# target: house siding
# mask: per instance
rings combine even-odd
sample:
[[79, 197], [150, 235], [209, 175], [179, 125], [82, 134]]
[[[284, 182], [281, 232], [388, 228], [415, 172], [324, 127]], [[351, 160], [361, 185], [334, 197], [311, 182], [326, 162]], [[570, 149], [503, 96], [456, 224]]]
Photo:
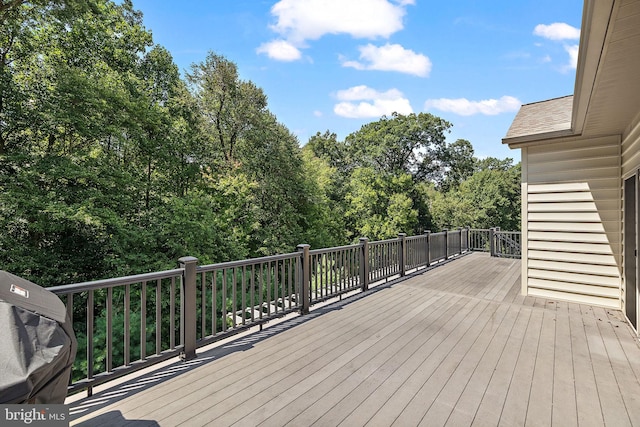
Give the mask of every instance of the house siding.
[[622, 147], [622, 177], [625, 178], [635, 173], [636, 170], [640, 168], [640, 113], [629, 126], [623, 136]]
[[523, 244], [526, 248], [523, 270], [523, 287], [528, 295], [559, 299], [616, 308], [621, 308], [621, 268], [622, 262], [621, 247], [621, 149], [619, 136], [586, 139], [572, 138], [560, 143], [523, 147], [523, 195], [527, 195], [523, 214], [523, 227], [527, 232]]

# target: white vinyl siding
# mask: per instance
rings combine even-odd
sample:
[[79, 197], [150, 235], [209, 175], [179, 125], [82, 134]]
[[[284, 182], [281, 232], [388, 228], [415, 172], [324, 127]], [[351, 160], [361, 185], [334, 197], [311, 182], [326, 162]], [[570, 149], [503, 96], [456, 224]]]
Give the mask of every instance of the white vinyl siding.
[[602, 137], [581, 140], [576, 138], [559, 143], [530, 146], [523, 150], [523, 169], [523, 182], [526, 176], [526, 210], [523, 214], [523, 225], [527, 231], [523, 244], [526, 245], [526, 291], [528, 295], [620, 308], [621, 286], [621, 180], [620, 137]]
[[622, 177], [625, 178], [635, 173], [636, 170], [640, 168], [640, 113], [634, 121], [627, 129], [627, 130], [623, 136], [622, 147]]

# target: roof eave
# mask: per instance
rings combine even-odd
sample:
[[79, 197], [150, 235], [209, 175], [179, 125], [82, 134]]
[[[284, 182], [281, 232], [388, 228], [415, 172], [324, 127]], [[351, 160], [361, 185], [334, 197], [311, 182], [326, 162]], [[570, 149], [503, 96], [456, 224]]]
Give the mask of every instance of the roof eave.
[[538, 145], [541, 143], [548, 143], [558, 139], [580, 136], [570, 129], [565, 129], [556, 131], [534, 134], [502, 139], [502, 144], [508, 144], [510, 149], [514, 149], [534, 145]]
[[576, 74], [576, 81], [574, 91], [574, 100], [571, 127], [577, 133], [582, 133], [598, 70], [601, 61], [608, 29], [610, 23], [614, 5], [614, 0], [585, 0], [580, 39], [580, 46]]

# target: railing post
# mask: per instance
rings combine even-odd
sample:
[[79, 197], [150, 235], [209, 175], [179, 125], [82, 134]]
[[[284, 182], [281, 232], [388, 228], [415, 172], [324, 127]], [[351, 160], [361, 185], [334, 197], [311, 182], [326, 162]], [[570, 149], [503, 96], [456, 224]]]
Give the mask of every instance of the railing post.
[[495, 251], [495, 233], [496, 229], [494, 228], [490, 228], [489, 231], [490, 251], [490, 255], [491, 257], [495, 257], [496, 256]]
[[406, 259], [406, 233], [399, 233], [398, 236], [399, 241], [400, 245], [399, 257], [400, 271], [400, 277], [404, 277], [406, 273], [405, 267]]
[[196, 300], [196, 272], [198, 261], [195, 257], [188, 256], [178, 259], [180, 267], [184, 269], [182, 281], [182, 286], [183, 292], [181, 300], [181, 339], [183, 347], [180, 356], [182, 360], [186, 361], [196, 358], [196, 352], [197, 307]]
[[459, 227], [459, 234], [460, 232], [459, 241], [459, 254], [457, 255], [461, 255], [463, 252], [463, 228], [461, 227]]
[[432, 231], [429, 230], [425, 231], [426, 237], [426, 262], [427, 260], [426, 266], [429, 267], [430, 265], [430, 256], [431, 236], [431, 232]]
[[446, 228], [443, 229], [444, 235], [444, 260], [446, 260], [449, 258], [448, 249], [448, 229]]
[[300, 309], [302, 315], [308, 314], [310, 309], [311, 280], [310, 261], [310, 245], [306, 244], [301, 244], [297, 246], [297, 251], [302, 253], [302, 258], [300, 280], [301, 280], [300, 287], [301, 297], [302, 303]]
[[466, 250], [467, 252], [471, 251], [471, 243], [470, 226], [465, 227], [467, 231], [466, 236], [467, 234], [466, 245]]
[[360, 279], [361, 289], [363, 292], [368, 290], [369, 282], [369, 249], [368, 245], [369, 239], [367, 238], [360, 238], [359, 240], [361, 248], [360, 249], [360, 269], [359, 271], [360, 275]]

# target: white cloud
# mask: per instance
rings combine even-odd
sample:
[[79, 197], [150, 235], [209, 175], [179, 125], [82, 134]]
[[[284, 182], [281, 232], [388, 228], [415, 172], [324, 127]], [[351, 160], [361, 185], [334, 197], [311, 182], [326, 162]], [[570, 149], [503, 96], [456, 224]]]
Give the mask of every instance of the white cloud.
[[256, 49], [257, 53], [266, 53], [270, 58], [282, 61], [294, 61], [301, 58], [301, 54], [300, 50], [290, 43], [284, 40], [274, 40], [268, 43], [264, 43]]
[[[306, 41], [318, 39], [327, 34], [346, 34], [356, 38], [387, 38], [404, 27], [403, 21], [407, 5], [415, 4], [415, 0], [280, 0], [271, 9], [271, 14], [276, 18], [276, 22], [270, 28], [280, 36], [291, 47], [298, 49], [306, 47]], [[293, 54], [277, 56], [277, 54], [269, 57], [276, 59], [292, 60]], [[269, 54], [270, 50], [261, 46], [261, 53]]]
[[314, 116], [320, 118], [318, 117], [323, 117], [323, 113], [321, 111], [317, 110], [316, 109], [313, 113]]
[[533, 34], [539, 36], [552, 40], [571, 40], [580, 38], [580, 30], [568, 24], [564, 23], [553, 23], [549, 25], [540, 24], [535, 27]]
[[388, 37], [403, 28], [402, 20], [406, 12], [404, 6], [413, 2], [391, 2], [387, 0], [281, 0], [272, 7], [271, 13], [278, 18], [276, 24], [272, 26], [273, 30], [293, 41], [300, 41], [319, 38], [326, 34], [347, 34], [360, 38]]
[[577, 67], [579, 49], [579, 45], [566, 45], [564, 46], [565, 52], [566, 50], [570, 57], [568, 68], [571, 69], [576, 69]]
[[[553, 41], [576, 40], [580, 39], [580, 29], [574, 27], [565, 23], [555, 23], [548, 25], [540, 24], [535, 27], [533, 34]], [[579, 45], [575, 44], [564, 44], [564, 49], [569, 55], [569, 63], [559, 68], [560, 72], [566, 72], [577, 69]], [[544, 58], [548, 58], [549, 60], [543, 62], [550, 62], [551, 59], [548, 55]]]
[[365, 100], [370, 99], [397, 99], [403, 96], [402, 92], [396, 89], [391, 89], [385, 92], [380, 92], [365, 85], [359, 85], [345, 90], [341, 90], [336, 93], [336, 99], [343, 101]]
[[352, 67], [361, 70], [395, 71], [415, 75], [422, 77], [427, 77], [431, 70], [432, 64], [429, 58], [422, 54], [418, 54], [411, 50], [405, 48], [398, 44], [390, 44], [388, 43], [383, 46], [379, 47], [369, 44], [359, 47], [361, 62], [355, 61], [343, 61], [342, 65], [346, 67]]
[[493, 99], [477, 101], [471, 101], [465, 98], [453, 99], [448, 99], [444, 98], [427, 100], [424, 107], [426, 110], [433, 109], [449, 112], [464, 116], [468, 116], [477, 114], [490, 115], [496, 115], [501, 113], [517, 111], [522, 104], [517, 98], [509, 96], [504, 96], [499, 99]]
[[371, 118], [380, 117], [384, 115], [390, 115], [395, 112], [405, 115], [413, 113], [413, 110], [409, 102], [399, 90], [395, 89], [391, 89], [385, 92], [381, 92], [363, 85], [336, 92], [336, 98], [341, 101], [334, 106], [334, 113], [340, 116], [350, 118]]

